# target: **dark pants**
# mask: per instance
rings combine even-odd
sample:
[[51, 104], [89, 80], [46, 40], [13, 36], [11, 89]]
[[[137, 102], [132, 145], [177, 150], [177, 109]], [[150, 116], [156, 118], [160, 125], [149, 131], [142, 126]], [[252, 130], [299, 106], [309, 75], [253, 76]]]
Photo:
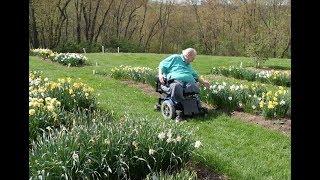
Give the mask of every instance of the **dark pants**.
[[194, 83], [185, 83], [177, 80], [173, 80], [175, 81], [170, 84], [170, 90], [171, 98], [177, 103], [183, 101], [185, 99], [183, 95], [183, 93], [190, 93], [192, 92], [199, 93], [200, 90], [198, 84]]

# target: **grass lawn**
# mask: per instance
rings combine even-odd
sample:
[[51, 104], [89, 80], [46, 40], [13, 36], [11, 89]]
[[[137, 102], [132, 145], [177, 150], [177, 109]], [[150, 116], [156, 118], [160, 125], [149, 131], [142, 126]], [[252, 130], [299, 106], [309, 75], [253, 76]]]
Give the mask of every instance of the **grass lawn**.
[[[199, 156], [193, 156], [195, 160], [200, 161], [215, 171], [225, 175], [232, 179], [290, 179], [291, 173], [291, 142], [289, 137], [277, 132], [266, 129], [254, 124], [249, 124], [227, 116], [223, 114], [212, 114], [205, 118], [194, 118], [189, 121], [184, 123], [185, 126], [190, 126], [195, 129], [197, 138], [202, 142], [203, 146], [197, 152]], [[38, 70], [43, 71], [43, 75], [53, 80], [64, 77], [80, 78], [85, 83], [94, 88], [100, 106], [113, 111], [116, 116], [120, 117], [124, 115], [146, 117], [153, 121], [163, 121], [161, 114], [152, 109], [158, 98], [147, 94], [137, 88], [127, 86], [114, 79], [107, 76], [99, 75], [93, 75], [91, 70], [105, 71], [109, 71], [112, 67], [124, 64], [134, 66], [145, 66], [153, 68], [157, 67], [158, 63], [168, 55], [150, 54], [101, 54], [94, 53], [86, 55], [93, 66], [77, 67], [68, 68], [59, 64], [41, 60], [36, 57], [30, 57], [30, 70]], [[208, 74], [210, 70], [213, 66], [226, 66], [239, 64], [242, 60], [243, 65], [252, 65], [251, 61], [247, 58], [229, 57], [221, 57], [203, 56], [199, 55], [193, 66], [201, 74]], [[274, 60], [267, 62], [271, 65], [290, 67], [290, 60]]]

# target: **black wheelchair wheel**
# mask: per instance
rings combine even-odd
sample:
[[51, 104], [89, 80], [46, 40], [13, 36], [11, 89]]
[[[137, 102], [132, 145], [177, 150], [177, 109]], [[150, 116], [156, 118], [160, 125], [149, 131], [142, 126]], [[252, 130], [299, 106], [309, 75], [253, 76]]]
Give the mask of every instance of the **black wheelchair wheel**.
[[161, 106], [161, 110], [162, 114], [165, 119], [174, 119], [176, 116], [176, 111], [174, 105], [171, 101], [167, 100], [166, 100], [162, 102]]

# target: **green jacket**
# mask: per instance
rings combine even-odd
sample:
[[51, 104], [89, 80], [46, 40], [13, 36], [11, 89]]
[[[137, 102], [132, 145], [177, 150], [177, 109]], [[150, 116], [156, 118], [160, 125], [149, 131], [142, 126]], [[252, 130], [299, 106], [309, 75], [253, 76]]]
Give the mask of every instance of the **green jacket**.
[[183, 55], [181, 54], [174, 54], [166, 58], [160, 62], [159, 67], [164, 75], [168, 80], [173, 79], [179, 80], [188, 83], [193, 83], [196, 81], [194, 80], [198, 78], [198, 75], [196, 71], [194, 71], [190, 63], [187, 63]]

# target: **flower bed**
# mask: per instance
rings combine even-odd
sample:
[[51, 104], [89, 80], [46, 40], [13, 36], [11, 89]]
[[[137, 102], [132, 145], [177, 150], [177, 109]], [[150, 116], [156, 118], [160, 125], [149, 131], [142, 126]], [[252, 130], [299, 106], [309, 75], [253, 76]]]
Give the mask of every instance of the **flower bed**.
[[46, 60], [48, 59], [54, 62], [57, 62], [67, 66], [82, 66], [88, 63], [87, 61], [87, 57], [84, 56], [84, 55], [76, 53], [61, 53], [53, 52], [52, 50], [48, 49], [44, 49], [38, 48], [40, 49], [30, 49], [29, 54], [29, 55], [34, 56], [38, 56], [42, 59]]
[[201, 143], [192, 139], [192, 132], [180, 127], [181, 125], [172, 123], [152, 121], [144, 119], [140, 120], [124, 119], [120, 121], [110, 122], [103, 122], [92, 119], [91, 123], [78, 124], [70, 130], [53, 131], [33, 145], [30, 151], [30, 177], [57, 179], [61, 178], [68, 179], [90, 178], [97, 179], [143, 179], [147, 174], [161, 171], [172, 172], [182, 167], [190, 158], [194, 150], [200, 147]]
[[96, 107], [96, 101], [93, 95], [93, 89], [84, 84], [80, 82], [71, 83], [73, 82], [70, 78], [64, 79], [59, 79], [58, 82], [50, 81], [46, 78], [42, 78], [41, 73], [36, 71], [29, 73], [29, 123], [30, 139], [36, 139], [37, 135], [45, 131], [47, 127], [57, 127], [61, 125], [66, 125], [70, 119], [66, 119], [66, 111], [83, 110], [94, 110]]
[[76, 53], [59, 53], [59, 54], [55, 56], [55, 57], [52, 61], [60, 63], [64, 65], [71, 66], [80, 66], [85, 65], [87, 61], [87, 57], [84, 56], [84, 55]]
[[116, 79], [128, 79], [133, 80], [135, 81], [149, 84], [155, 87], [156, 83], [155, 81], [156, 73], [157, 72], [152, 69], [147, 67], [135, 67], [120, 65], [122, 66], [112, 68], [111, 71], [111, 77], [115, 78]]
[[202, 100], [219, 108], [226, 110], [230, 112], [236, 110], [238, 110], [262, 115], [268, 118], [283, 117], [290, 116], [291, 98], [289, 91], [280, 86], [277, 90], [270, 91], [266, 89], [264, 85], [261, 85], [253, 83], [250, 85], [234, 84], [220, 83], [216, 82], [211, 85], [209, 89], [203, 88], [201, 90], [201, 94]]
[[290, 74], [286, 72], [282, 72], [271, 70], [262, 71], [256, 72], [258, 71], [249, 70], [241, 67], [237, 67], [231, 66], [228, 68], [224, 67], [220, 67], [218, 68], [214, 67], [211, 71], [211, 73], [216, 74], [232, 77], [239, 79], [244, 79], [250, 81], [259, 81], [264, 83], [268, 83], [280, 86], [285, 86], [290, 87], [291, 85], [291, 81]]
[[51, 59], [55, 56], [56, 52], [55, 54], [52, 50], [48, 49], [38, 48], [36, 49], [30, 49], [29, 54], [29, 55], [34, 56], [38, 56], [43, 59], [45, 60], [47, 59]]

